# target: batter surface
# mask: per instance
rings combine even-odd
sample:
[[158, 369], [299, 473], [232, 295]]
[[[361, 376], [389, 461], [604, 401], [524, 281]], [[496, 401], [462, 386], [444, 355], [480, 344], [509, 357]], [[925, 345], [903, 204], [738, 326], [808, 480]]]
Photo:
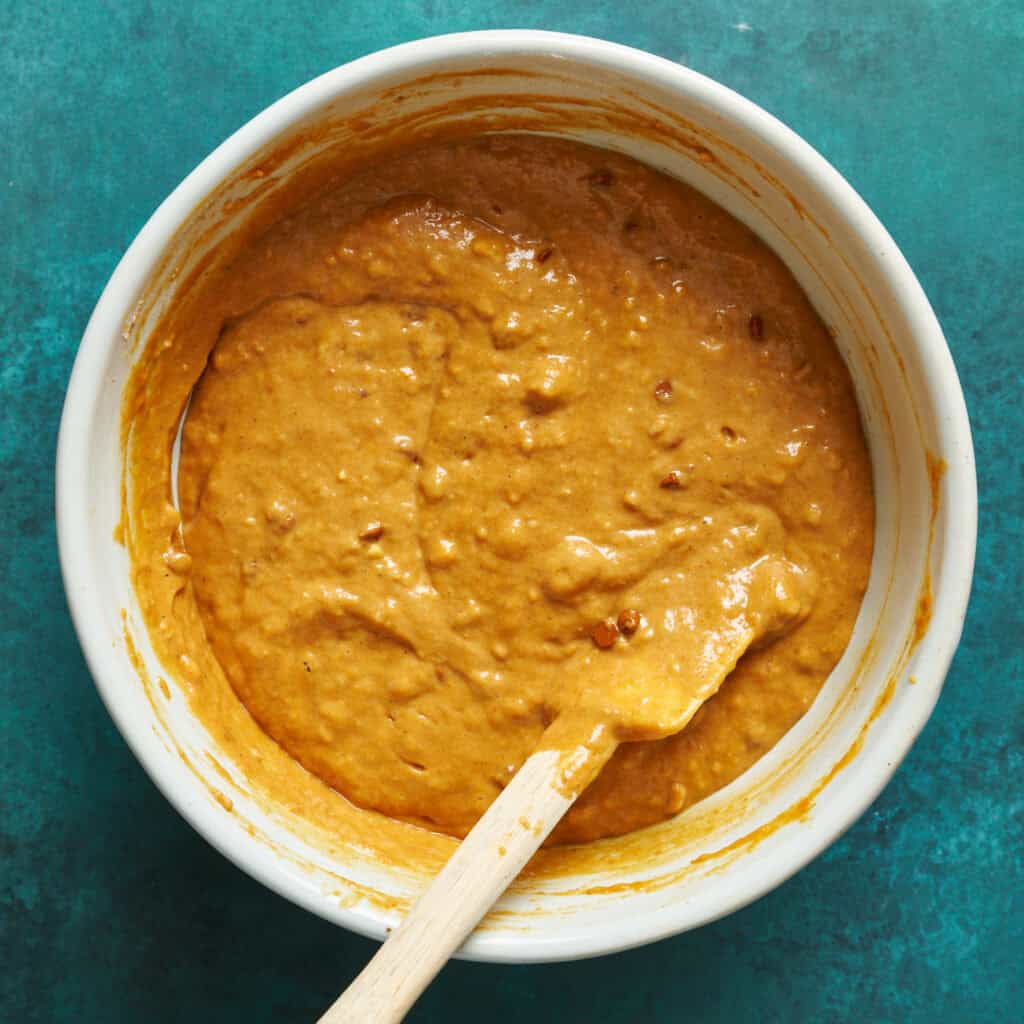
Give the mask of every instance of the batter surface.
[[[848, 375], [825, 327], [777, 256], [705, 197], [628, 159], [564, 141], [505, 135], [438, 145], [393, 158], [280, 221], [221, 275], [184, 329], [214, 344], [184, 424], [179, 482], [183, 533], [163, 555], [200, 612], [172, 628], [202, 629], [233, 689], [262, 728], [299, 762], [357, 804], [459, 836], [468, 830], [559, 716], [605, 727], [625, 742], [558, 829], [562, 842], [622, 833], [670, 816], [731, 780], [771, 747], [804, 712], [847, 644], [869, 573], [873, 524], [870, 466]], [[675, 736], [686, 688], [728, 676], [720, 692]]]

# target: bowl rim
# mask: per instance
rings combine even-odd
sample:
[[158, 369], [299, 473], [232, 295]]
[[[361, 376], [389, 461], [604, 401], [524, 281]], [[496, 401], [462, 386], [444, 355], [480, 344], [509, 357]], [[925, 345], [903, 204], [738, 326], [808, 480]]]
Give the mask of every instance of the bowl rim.
[[977, 493], [974, 454], [966, 405], [953, 360], [939, 324], [921, 286], [892, 238], [853, 187], [809, 144], [773, 116], [722, 84], [686, 67], [641, 50], [592, 37], [528, 29], [499, 29], [432, 36], [371, 53], [316, 77], [270, 105], [225, 140], [172, 191], [139, 232], [113, 272], [84, 331], [65, 397], [57, 446], [55, 505], [60, 564], [70, 613], [94, 683], [117, 728], [155, 785], [196, 831], [237, 866], [292, 903], [365, 936], [384, 939], [384, 927], [358, 909], [333, 904], [256, 850], [257, 844], [240, 831], [230, 830], [210, 806], [188, 799], [162, 758], [150, 753], [115, 692], [108, 634], [99, 605], [90, 598], [91, 561], [82, 501], [89, 462], [90, 425], [110, 346], [119, 338], [128, 308], [181, 223], [229, 174], [291, 126], [338, 95], [399, 74], [413, 77], [444, 60], [545, 54], [623, 73], [691, 97], [765, 139], [813, 184], [864, 243], [892, 287], [925, 364], [924, 399], [936, 411], [942, 458], [946, 459], [946, 510], [935, 531], [942, 559], [931, 568], [941, 583], [934, 595], [931, 625], [914, 654], [921, 678], [896, 728], [880, 734], [875, 758], [861, 766], [855, 798], [816, 811], [816, 828], [802, 830], [801, 841], [730, 891], [729, 897], [696, 921], [684, 903], [661, 909], [656, 915], [624, 915], [610, 926], [563, 938], [483, 932], [470, 937], [460, 954], [469, 959], [519, 963], [564, 960], [608, 954], [648, 943], [718, 919], [760, 898], [810, 862], [858, 819], [890, 779], [931, 714], [962, 632], [971, 585], [977, 532]]

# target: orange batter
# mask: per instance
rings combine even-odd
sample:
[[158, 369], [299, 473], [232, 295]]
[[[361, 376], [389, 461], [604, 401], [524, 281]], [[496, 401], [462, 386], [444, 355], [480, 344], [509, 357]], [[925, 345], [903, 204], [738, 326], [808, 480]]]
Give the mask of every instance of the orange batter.
[[[624, 744], [558, 828], [563, 842], [621, 833], [668, 817], [728, 782], [774, 744], [807, 707], [846, 646], [867, 580], [874, 531], [870, 466], [849, 378], [830, 336], [785, 268], [768, 248], [709, 199], [631, 160], [563, 141], [523, 136], [492, 136], [426, 147], [392, 159], [285, 217], [210, 282], [178, 331], [186, 351], [212, 351], [184, 424], [179, 482], [183, 532], [165, 506], [170, 549], [134, 551], [140, 603], [156, 632], [210, 645], [232, 688], [261, 727], [301, 764], [359, 805], [460, 836], [473, 825], [557, 717], [607, 729]], [[697, 682], [717, 683], [736, 665], [724, 686], [678, 735], [680, 701]], [[198, 684], [197, 658], [184, 653], [179, 667]], [[170, 575], [176, 598], [169, 607], [155, 596]]]

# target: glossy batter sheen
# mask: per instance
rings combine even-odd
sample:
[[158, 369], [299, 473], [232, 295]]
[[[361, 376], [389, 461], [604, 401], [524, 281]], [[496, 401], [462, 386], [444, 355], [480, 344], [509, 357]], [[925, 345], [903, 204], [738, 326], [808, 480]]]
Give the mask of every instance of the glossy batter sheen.
[[[561, 141], [507, 135], [433, 146], [391, 160], [283, 220], [235, 261], [195, 317], [194, 330], [219, 333], [185, 421], [179, 479], [183, 535], [164, 559], [191, 586], [209, 643], [236, 693], [265, 731], [304, 766], [359, 805], [458, 835], [469, 829], [558, 717], [626, 741], [559, 828], [563, 842], [621, 833], [668, 817], [728, 782], [772, 746], [805, 710], [846, 646], [868, 577], [873, 519], [870, 467], [849, 378], [830, 336], [781, 262], [748, 231], [702, 196], [630, 160]], [[712, 691], [742, 656], [720, 692], [676, 735], [698, 690]]]

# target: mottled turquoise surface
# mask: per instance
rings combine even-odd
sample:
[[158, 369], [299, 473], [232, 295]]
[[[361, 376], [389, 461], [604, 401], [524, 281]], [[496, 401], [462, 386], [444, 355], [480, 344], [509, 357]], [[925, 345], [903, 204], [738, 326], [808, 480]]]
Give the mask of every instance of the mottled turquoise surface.
[[67, 616], [56, 559], [52, 501], [54, 448], [63, 393], [86, 318], [121, 253], [161, 199], [221, 139], [277, 97], [319, 72], [369, 51], [415, 37], [475, 27], [531, 26], [587, 33], [639, 46], [708, 73], [779, 115], [831, 159], [876, 210], [916, 269], [944, 326], [967, 393], [978, 453], [981, 517], [978, 569], [966, 633], [935, 715], [904, 765], [871, 810], [825, 855], [765, 899], [724, 921], [645, 949], [589, 962], [532, 968], [452, 964], [410, 1017], [415, 1021], [1002, 1022], [1024, 1018], [1022, 757], [1021, 428], [1024, 295], [1024, 8], [1019, 1], [873, 0], [859, 4], [753, 0], [578, 4], [459, 0], [332, 3], [0, 2], [0, 474], [3, 587], [0, 593], [0, 1020], [15, 1022], [310, 1022], [375, 948], [292, 907], [223, 860], [172, 811], [131, 757], [96, 696]]

